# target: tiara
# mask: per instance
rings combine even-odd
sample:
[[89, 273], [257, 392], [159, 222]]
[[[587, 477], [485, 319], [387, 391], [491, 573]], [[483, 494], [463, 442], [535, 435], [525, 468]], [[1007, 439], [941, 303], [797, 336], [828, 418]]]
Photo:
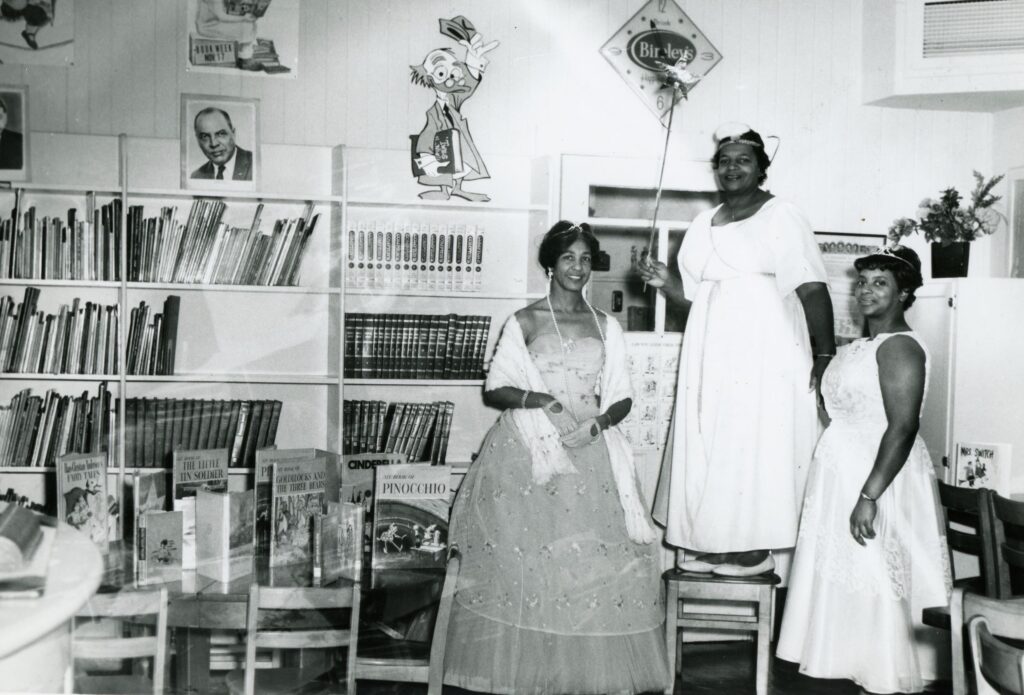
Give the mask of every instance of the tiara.
[[896, 254], [893, 247], [880, 247], [870, 255], [879, 255], [899, 261], [907, 265], [916, 272], [921, 272], [910, 261]]
[[764, 149], [763, 143], [748, 139], [745, 139], [739, 136], [731, 136], [720, 139], [716, 149], [720, 149], [725, 146], [731, 144], [744, 144], [752, 146], [752, 147]]

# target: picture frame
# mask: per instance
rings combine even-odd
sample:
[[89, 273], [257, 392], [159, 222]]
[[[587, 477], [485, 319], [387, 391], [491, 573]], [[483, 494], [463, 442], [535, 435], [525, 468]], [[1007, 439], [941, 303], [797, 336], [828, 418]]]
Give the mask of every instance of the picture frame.
[[0, 140], [0, 181], [11, 182], [23, 182], [29, 180], [30, 167], [29, 130], [29, 105], [28, 87], [24, 85], [0, 85]]
[[182, 94], [179, 124], [181, 189], [188, 190], [258, 191], [261, 174], [259, 100], [254, 98], [231, 97], [218, 95]]
[[835, 331], [837, 344], [846, 344], [863, 336], [864, 320], [854, 296], [854, 288], [857, 276], [853, 263], [856, 258], [869, 254], [885, 244], [886, 234], [868, 234], [815, 231], [814, 235], [824, 260], [833, 308]]

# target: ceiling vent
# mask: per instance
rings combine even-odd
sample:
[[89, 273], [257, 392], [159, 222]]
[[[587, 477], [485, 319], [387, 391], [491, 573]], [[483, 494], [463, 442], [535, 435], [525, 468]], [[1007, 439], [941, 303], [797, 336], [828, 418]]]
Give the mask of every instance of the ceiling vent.
[[981, 56], [995, 54], [1024, 54], [1024, 0], [926, 0], [924, 4], [922, 58], [935, 58], [971, 56]]

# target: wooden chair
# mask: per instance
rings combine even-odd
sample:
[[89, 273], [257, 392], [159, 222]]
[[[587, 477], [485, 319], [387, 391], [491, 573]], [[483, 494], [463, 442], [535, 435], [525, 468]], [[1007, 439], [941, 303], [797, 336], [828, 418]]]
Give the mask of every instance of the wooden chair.
[[[120, 693], [151, 693], [158, 695], [164, 691], [167, 635], [167, 612], [168, 600], [166, 587], [152, 590], [138, 591], [124, 591], [112, 594], [95, 594], [76, 615], [76, 619], [114, 619], [155, 626], [154, 635], [129, 637], [111, 636], [86, 637], [81, 629], [75, 629], [71, 644], [72, 666], [77, 659], [131, 659], [152, 657], [151, 678], [141, 674], [83, 675], [75, 679], [75, 692], [95, 694]], [[116, 625], [114, 629], [121, 631], [126, 625]]]
[[[951, 647], [953, 695], [966, 695], [964, 644], [962, 637], [962, 613], [960, 603], [964, 591], [995, 597], [997, 590], [996, 556], [992, 517], [992, 491], [986, 488], [974, 489], [953, 486], [939, 481], [938, 485], [939, 499], [944, 511], [946, 538], [951, 557], [954, 551], [978, 557], [979, 575], [953, 579], [955, 590], [950, 605], [926, 607], [922, 612], [922, 622], [931, 627], [951, 631]], [[971, 533], [956, 526], [972, 529]]]
[[[671, 568], [663, 574], [666, 585], [666, 644], [672, 681], [666, 693], [671, 694], [682, 657], [680, 627], [717, 631], [736, 631], [753, 633], [756, 640], [756, 694], [766, 695], [770, 665], [770, 644], [773, 638], [775, 590], [781, 578], [775, 573], [749, 577], [735, 578], [686, 572]], [[683, 611], [686, 601], [699, 601], [735, 602], [752, 606], [754, 615], [740, 615]]]
[[[228, 673], [226, 680], [231, 695], [260, 693], [264, 695], [300, 692], [305, 695], [317, 692], [355, 694], [355, 656], [358, 643], [360, 583], [341, 579], [338, 586], [310, 588], [264, 587], [254, 584], [250, 587], [246, 621], [246, 646], [245, 667]], [[316, 680], [333, 666], [330, 659], [325, 663], [317, 660], [313, 665], [256, 670], [257, 649], [332, 649], [347, 646], [345, 680], [343, 684], [324, 682], [318, 691]], [[308, 615], [318, 611], [349, 608], [349, 623], [347, 628], [336, 628], [324, 619], [324, 626], [308, 627]], [[274, 611], [272, 627], [268, 625], [271, 621], [268, 611]], [[299, 624], [299, 628], [287, 629], [288, 624]]]
[[1008, 692], [1024, 695], [1024, 649], [1005, 643], [1000, 637], [1024, 641], [1024, 599], [999, 600], [967, 593], [963, 597], [964, 614], [967, 620], [977, 695], [995, 695]]
[[1015, 501], [992, 493], [993, 518], [997, 571], [997, 590], [996, 597], [1006, 599], [1024, 593], [1024, 501]]
[[[357, 680], [381, 680], [428, 684], [427, 695], [441, 695], [444, 672], [444, 658], [449, 623], [461, 561], [458, 548], [454, 545], [450, 547], [443, 587], [433, 630], [429, 651], [412, 649], [400, 654], [378, 654], [358, 656], [356, 662]], [[402, 644], [405, 649], [410, 645]]]

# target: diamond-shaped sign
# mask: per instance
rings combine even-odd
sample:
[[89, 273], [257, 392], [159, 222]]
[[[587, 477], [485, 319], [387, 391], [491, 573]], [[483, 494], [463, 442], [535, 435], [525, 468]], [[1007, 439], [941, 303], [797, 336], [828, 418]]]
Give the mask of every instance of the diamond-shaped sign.
[[670, 65], [682, 64], [694, 78], [703, 78], [722, 58], [721, 54], [673, 0], [649, 0], [601, 48], [602, 54], [630, 87], [659, 119], [664, 121], [670, 110], [675, 96], [673, 88], [664, 84], [659, 64]]

